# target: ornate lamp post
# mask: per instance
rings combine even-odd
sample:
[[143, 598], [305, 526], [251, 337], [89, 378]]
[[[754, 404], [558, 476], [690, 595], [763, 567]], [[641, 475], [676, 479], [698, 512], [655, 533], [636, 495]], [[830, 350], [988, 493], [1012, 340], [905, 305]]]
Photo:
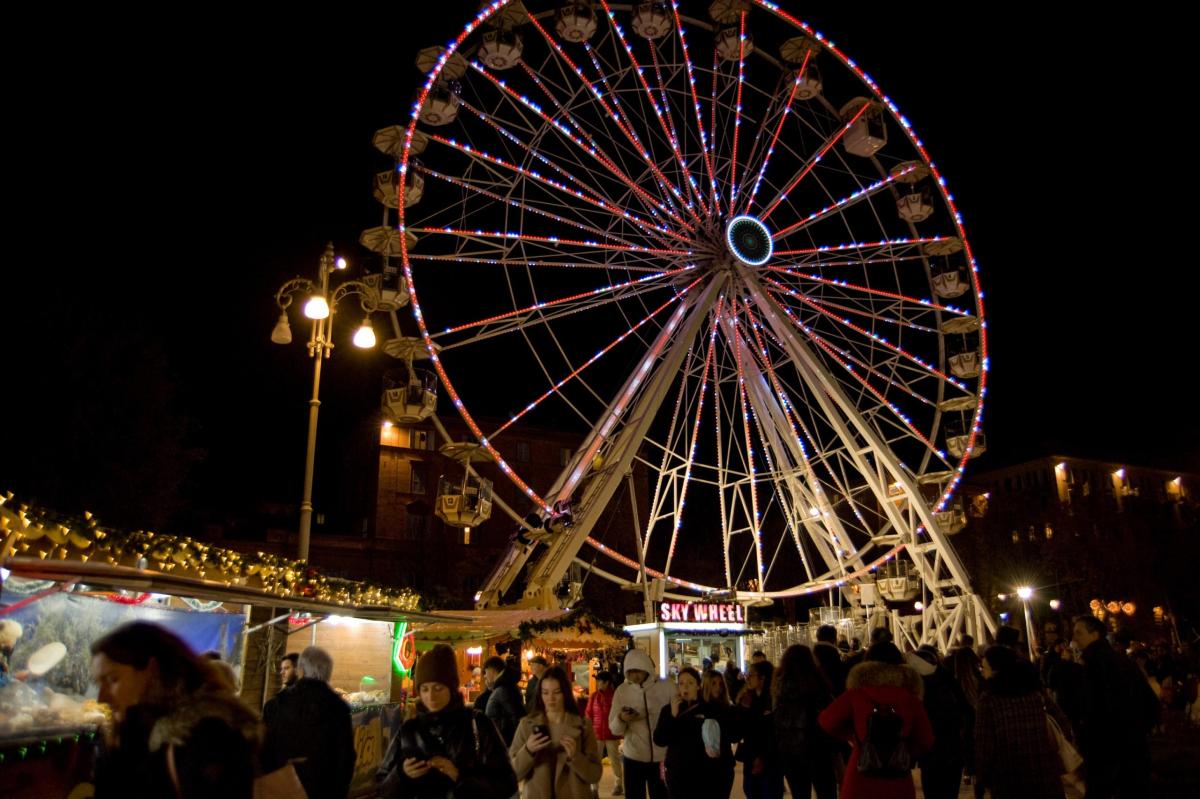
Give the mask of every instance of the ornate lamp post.
[[346, 269], [346, 260], [335, 257], [333, 246], [330, 242], [320, 259], [318, 277], [315, 282], [304, 278], [295, 278], [284, 283], [276, 293], [275, 300], [281, 312], [271, 336], [273, 343], [290, 344], [292, 337], [287, 312], [296, 294], [305, 294], [304, 315], [313, 321], [308, 351], [314, 362], [312, 394], [310, 399], [303, 494], [300, 511], [298, 554], [300, 560], [308, 560], [313, 505], [312, 499], [318, 414], [320, 405], [319, 395], [322, 361], [330, 357], [333, 349], [332, 333], [334, 314], [340, 301], [351, 295], [357, 296], [364, 315], [362, 323], [354, 334], [353, 343], [360, 348], [373, 348], [377, 342], [369, 316], [378, 307], [379, 293], [377, 288], [359, 280], [344, 280], [331, 290], [330, 279], [332, 273]]

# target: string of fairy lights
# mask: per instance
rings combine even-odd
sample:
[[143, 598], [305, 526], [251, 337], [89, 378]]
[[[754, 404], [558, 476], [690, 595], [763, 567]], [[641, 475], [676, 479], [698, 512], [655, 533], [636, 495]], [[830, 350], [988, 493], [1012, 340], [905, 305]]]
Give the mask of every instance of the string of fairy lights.
[[283, 599], [306, 599], [348, 607], [382, 607], [401, 612], [418, 612], [422, 607], [422, 597], [410, 588], [395, 588], [327, 576], [302, 561], [267, 553], [241, 553], [192, 538], [141, 530], [126, 532], [104, 527], [92, 513], [85, 513], [82, 519], [65, 519], [50, 512], [19, 502], [11, 492], [0, 497], [0, 560], [16, 557], [103, 564], [137, 569], [144, 572], [192, 578], [217, 586], [255, 590]]

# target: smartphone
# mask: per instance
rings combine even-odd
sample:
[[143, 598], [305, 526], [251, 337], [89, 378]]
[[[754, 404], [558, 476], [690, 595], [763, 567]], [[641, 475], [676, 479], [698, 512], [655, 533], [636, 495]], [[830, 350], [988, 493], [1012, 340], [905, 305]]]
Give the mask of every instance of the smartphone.
[[548, 726], [544, 724], [534, 724], [532, 729], [534, 737], [540, 735], [550, 737], [550, 731]]

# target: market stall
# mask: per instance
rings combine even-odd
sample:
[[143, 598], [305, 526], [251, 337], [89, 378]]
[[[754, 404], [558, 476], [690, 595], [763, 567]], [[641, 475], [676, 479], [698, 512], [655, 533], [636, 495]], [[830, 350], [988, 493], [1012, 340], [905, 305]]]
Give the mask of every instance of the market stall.
[[435, 622], [421, 627], [415, 634], [417, 654], [427, 651], [437, 644], [446, 644], [454, 648], [459, 669], [460, 687], [465, 701], [472, 702], [484, 688], [480, 674], [476, 672], [489, 657], [497, 655], [518, 657], [524, 678], [528, 677], [527, 660], [519, 657], [521, 650], [520, 628], [527, 621], [548, 621], [565, 615], [566, 611], [530, 609], [432, 611], [431, 615], [440, 619]]
[[[161, 623], [180, 636], [197, 652], [215, 652], [235, 669], [245, 702], [256, 708], [271, 694], [278, 660], [294, 640], [299, 649], [314, 642], [334, 650], [335, 688], [340, 688], [354, 709], [359, 757], [354, 786], [365, 787], [385, 749], [400, 708], [393, 690], [412, 661], [412, 627], [434, 619], [421, 611], [416, 593], [327, 577], [300, 562], [263, 554], [249, 555], [211, 546], [193, 539], [143, 532], [127, 533], [101, 528], [94, 519], [62, 520], [13, 503], [11, 497], [0, 497], [0, 628], [20, 632], [3, 649], [7, 685], [0, 685], [0, 790], [0, 796], [69, 796], [91, 770], [90, 745], [105, 717], [90, 684], [90, 642], [119, 625], [136, 619]], [[51, 644], [56, 660], [43, 653]]]
[[656, 621], [625, 626], [623, 630], [632, 636], [636, 647], [646, 651], [658, 666], [660, 677], [666, 678], [671, 671], [687, 665], [701, 670], [706, 659], [716, 666], [733, 659], [743, 672], [746, 666], [746, 637], [755, 631], [748, 626], [746, 608], [741, 604], [729, 602], [697, 602], [663, 601], [655, 604]]
[[610, 656], [615, 660], [626, 648], [628, 639], [620, 628], [597, 619], [585, 610], [500, 609], [493, 610], [434, 611], [432, 616], [447, 615], [466, 617], [469, 621], [446, 620], [423, 627], [416, 635], [418, 650], [424, 651], [441, 642], [454, 647], [459, 661], [461, 683], [464, 687], [464, 698], [471, 702], [482, 688], [480, 681], [473, 673], [488, 657], [498, 654], [510, 655], [518, 659], [523, 681], [530, 676], [529, 660], [539, 654], [550, 663], [560, 663], [568, 669], [580, 690], [591, 692], [592, 662]]

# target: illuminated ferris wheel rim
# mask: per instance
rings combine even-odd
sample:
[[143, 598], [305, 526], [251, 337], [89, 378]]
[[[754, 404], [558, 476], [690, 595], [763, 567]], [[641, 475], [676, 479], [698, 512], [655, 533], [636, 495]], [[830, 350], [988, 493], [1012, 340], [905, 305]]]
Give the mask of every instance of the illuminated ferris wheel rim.
[[[982, 401], [986, 391], [987, 367], [987, 333], [977, 267], [958, 211], [944, 181], [905, 118], [864, 72], [821, 35], [772, 4], [760, 1], [753, 4], [815, 39], [844, 66], [855, 74], [887, 111], [920, 155], [934, 178], [932, 182], [951, 214], [958, 239], [962, 242], [976, 304], [975, 316], [979, 322], [979, 349], [982, 365], [975, 394], [976, 402], [965, 449], [935, 509], [940, 510], [952, 495], [974, 448], [982, 413]], [[473, 418], [458, 394], [438, 354], [438, 347], [433, 338], [436, 333], [427, 327], [419, 299], [406, 239], [404, 202], [398, 208], [401, 258], [415, 317], [433, 365], [453, 403], [483, 447], [489, 452], [503, 473], [534, 503], [549, 513], [552, 505], [532, 489], [506, 461]], [[429, 75], [413, 108], [412, 116], [405, 133], [405, 143], [398, 170], [403, 177], [408, 174], [411, 146], [422, 108], [445, 66], [467, 39], [511, 3], [497, 2], [484, 8], [446, 49]], [[747, 214], [729, 220], [725, 228], [727, 244], [735, 259], [749, 266], [765, 265], [770, 259], [771, 234], [759, 219]], [[754, 253], [747, 259], [735, 246], [731, 235], [736, 224], [756, 226], [767, 235], [768, 254]], [[822, 588], [830, 584], [839, 585], [857, 575], [825, 573], [806, 583], [781, 592], [769, 591], [758, 592], [763, 596], [780, 596], [806, 592], [819, 582]], [[699, 591], [716, 591], [722, 588], [687, 581], [646, 568], [648, 574], [665, 577], [671, 583]], [[589, 536], [588, 543], [624, 565], [640, 568], [634, 561]], [[554, 12], [545, 10], [530, 17], [544, 19]], [[605, 10], [627, 11], [630, 6], [606, 6]], [[705, 26], [703, 22], [678, 16], [692, 25]], [[895, 554], [897, 546], [885, 556], [885, 560]], [[678, 15], [678, 5], [672, 2], [671, 7]]]

